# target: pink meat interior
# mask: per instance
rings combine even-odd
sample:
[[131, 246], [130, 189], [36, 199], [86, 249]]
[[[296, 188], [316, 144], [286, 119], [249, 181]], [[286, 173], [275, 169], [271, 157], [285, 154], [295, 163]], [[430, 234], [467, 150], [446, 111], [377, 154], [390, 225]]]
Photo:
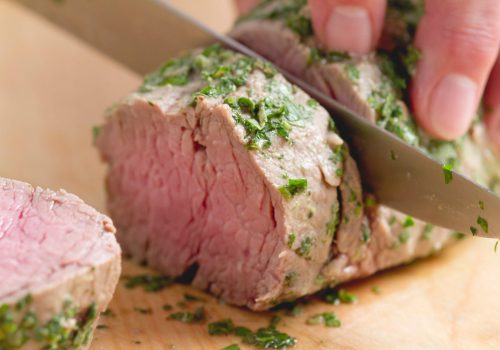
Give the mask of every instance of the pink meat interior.
[[62, 192], [57, 193], [47, 190], [35, 189], [24, 183], [0, 178], [0, 300], [17, 294], [35, 290], [40, 287], [48, 286], [53, 282], [65, 279], [109, 259], [117, 253], [118, 248], [114, 240], [114, 235], [105, 231], [113, 231], [111, 224], [107, 218], [85, 204], [75, 196]]
[[153, 267], [174, 276], [182, 274], [192, 265], [199, 266], [193, 284], [206, 288], [230, 301], [240, 304], [251, 302], [256, 295], [264, 295], [282, 282], [276, 252], [282, 248], [280, 235], [283, 231], [283, 219], [278, 218], [265, 177], [259, 173], [248, 151], [234, 136], [234, 127], [226, 120], [231, 117], [229, 112], [221, 106], [210, 109], [198, 105], [196, 115], [190, 115], [191, 120], [196, 119], [197, 126], [188, 123], [186, 115], [168, 115], [142, 101], [136, 101], [134, 105], [122, 105], [102, 132], [98, 145], [104, 157], [110, 164], [108, 178], [109, 208], [118, 230], [118, 237], [125, 250], [137, 259], [146, 261]]

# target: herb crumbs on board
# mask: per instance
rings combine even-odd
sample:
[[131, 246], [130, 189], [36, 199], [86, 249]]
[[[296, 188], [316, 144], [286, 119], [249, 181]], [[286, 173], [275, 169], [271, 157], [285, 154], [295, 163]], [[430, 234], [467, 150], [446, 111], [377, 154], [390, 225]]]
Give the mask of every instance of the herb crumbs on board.
[[230, 345], [229, 345], [221, 349], [222, 350], [240, 350], [240, 346], [237, 344], [232, 344]]
[[336, 317], [335, 313], [331, 312], [324, 312], [312, 316], [310, 317], [306, 320], [306, 324], [311, 325], [317, 325], [322, 324], [327, 327], [334, 327], [336, 328], [341, 326], [341, 321]]
[[135, 307], [132, 309], [138, 313], [146, 315], [152, 314], [153, 312], [152, 308], [145, 308]]
[[147, 292], [157, 292], [162, 290], [172, 285], [174, 280], [170, 277], [161, 275], [155, 275], [141, 274], [133, 277], [127, 276], [123, 277], [126, 281], [124, 286], [129, 289], [133, 289], [137, 287], [141, 287]]
[[173, 320], [179, 321], [185, 323], [191, 323], [200, 322], [204, 320], [205, 318], [205, 311], [203, 307], [199, 307], [193, 312], [188, 311], [180, 312], [173, 313], [168, 316], [168, 319]]
[[208, 326], [208, 333], [211, 335], [228, 335], [233, 334], [241, 338], [243, 343], [253, 345], [258, 348], [273, 349], [281, 349], [291, 347], [297, 343], [296, 339], [285, 333], [281, 332], [276, 329], [276, 325], [280, 318], [273, 317], [269, 326], [260, 328], [255, 332], [245, 327], [235, 326], [231, 319], [226, 319], [210, 323]]
[[356, 295], [347, 291], [344, 289], [339, 289], [341, 290], [336, 290], [329, 292], [326, 293], [324, 297], [324, 301], [330, 304], [332, 304], [337, 305], [341, 303], [348, 304], [352, 304], [358, 301], [358, 299]]

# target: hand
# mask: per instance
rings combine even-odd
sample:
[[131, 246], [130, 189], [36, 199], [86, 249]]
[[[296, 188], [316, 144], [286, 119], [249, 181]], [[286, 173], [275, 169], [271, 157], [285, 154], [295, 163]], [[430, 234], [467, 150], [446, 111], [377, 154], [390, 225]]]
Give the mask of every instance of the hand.
[[[486, 120], [488, 130], [493, 140], [500, 146], [500, 4], [498, 0], [426, 0], [426, 13], [419, 24], [414, 45], [421, 50], [422, 54], [411, 89], [411, 98], [417, 121], [427, 132], [436, 137], [447, 140], [456, 139], [468, 130], [484, 91], [484, 101], [488, 109]], [[387, 0], [309, 0], [315, 32], [318, 38], [328, 49], [361, 54], [367, 53], [376, 47], [382, 31]], [[237, 0], [239, 10], [246, 13], [259, 0]]]

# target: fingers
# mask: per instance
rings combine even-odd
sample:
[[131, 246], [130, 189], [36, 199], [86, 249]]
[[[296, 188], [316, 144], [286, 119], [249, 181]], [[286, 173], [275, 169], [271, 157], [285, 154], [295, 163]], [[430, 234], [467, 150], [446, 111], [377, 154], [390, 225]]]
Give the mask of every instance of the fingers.
[[345, 51], [357, 54], [364, 54], [369, 52], [375, 48], [381, 34], [384, 19], [386, 4], [386, 0], [309, 0], [309, 4], [311, 12], [315, 34], [320, 41], [328, 50], [339, 51]]
[[259, 3], [259, 0], [236, 0], [236, 5], [239, 16], [247, 13], [254, 7]]
[[487, 112], [486, 115], [486, 119], [487, 129], [490, 137], [496, 147], [496, 149], [500, 151], [500, 55], [497, 59], [495, 66], [490, 76], [485, 95], [484, 96], [484, 100]]
[[422, 58], [418, 65], [412, 89], [412, 101], [418, 122], [430, 134], [441, 139], [450, 140], [463, 135], [468, 129], [473, 118], [486, 83], [499, 51], [500, 43], [500, 7], [497, 0], [426, 0], [426, 13], [418, 27], [415, 44], [422, 52]]

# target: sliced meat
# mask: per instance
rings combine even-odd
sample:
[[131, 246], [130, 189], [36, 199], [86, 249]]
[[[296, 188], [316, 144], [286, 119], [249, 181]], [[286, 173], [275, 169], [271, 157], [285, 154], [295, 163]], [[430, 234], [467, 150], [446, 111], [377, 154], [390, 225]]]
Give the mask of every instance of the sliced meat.
[[321, 271], [330, 258], [332, 240], [336, 230], [339, 209], [338, 194], [343, 162], [336, 159], [334, 151], [344, 143], [332, 129], [328, 113], [300, 90], [288, 83], [270, 67], [251, 59], [214, 46], [170, 62], [148, 77], [143, 86], [120, 103], [110, 114], [96, 141], [98, 149], [109, 166], [107, 178], [108, 206], [118, 229], [118, 238], [124, 250], [136, 260], [143, 261], [169, 275], [178, 276], [194, 266], [197, 270], [193, 284], [214, 293], [230, 303], [257, 309], [266, 309], [279, 302], [315, 292], [323, 286], [317, 281]]
[[32, 187], [26, 183], [0, 178], [0, 282], [0, 349], [84, 349], [89, 345], [99, 312], [105, 309], [113, 294], [120, 272], [120, 250], [114, 235], [115, 229], [110, 219], [87, 205], [77, 197], [61, 190], [56, 192]]
[[[401, 12], [395, 1], [389, 1], [388, 15], [383, 41], [385, 50], [380, 53], [357, 57], [337, 52], [325, 52], [314, 39], [307, 0], [270, 0], [263, 3], [247, 16], [239, 20], [231, 34], [235, 38], [286, 70], [291, 71], [368, 119], [394, 133], [405, 141], [423, 149], [438, 160], [454, 165], [457, 170], [485, 185], [497, 186], [500, 166], [498, 157], [492, 153], [481, 122], [476, 123], [464, 138], [456, 142], [444, 142], [433, 140], [417, 127], [403, 100], [408, 79], [412, 73], [412, 64], [419, 54], [413, 49], [409, 48], [416, 24], [422, 11], [422, 1], [409, 1]], [[353, 223], [352, 219], [355, 203], [361, 199], [356, 165], [347, 166], [341, 194], [343, 204], [342, 219], [333, 249], [332, 261], [322, 272], [326, 280], [343, 281], [374, 273], [379, 270], [431, 254], [452, 241], [457, 235], [444, 229], [431, 226], [384, 206], [373, 204], [365, 210], [366, 217], [358, 216]], [[345, 196], [349, 197], [352, 188], [352, 203], [345, 203]]]

